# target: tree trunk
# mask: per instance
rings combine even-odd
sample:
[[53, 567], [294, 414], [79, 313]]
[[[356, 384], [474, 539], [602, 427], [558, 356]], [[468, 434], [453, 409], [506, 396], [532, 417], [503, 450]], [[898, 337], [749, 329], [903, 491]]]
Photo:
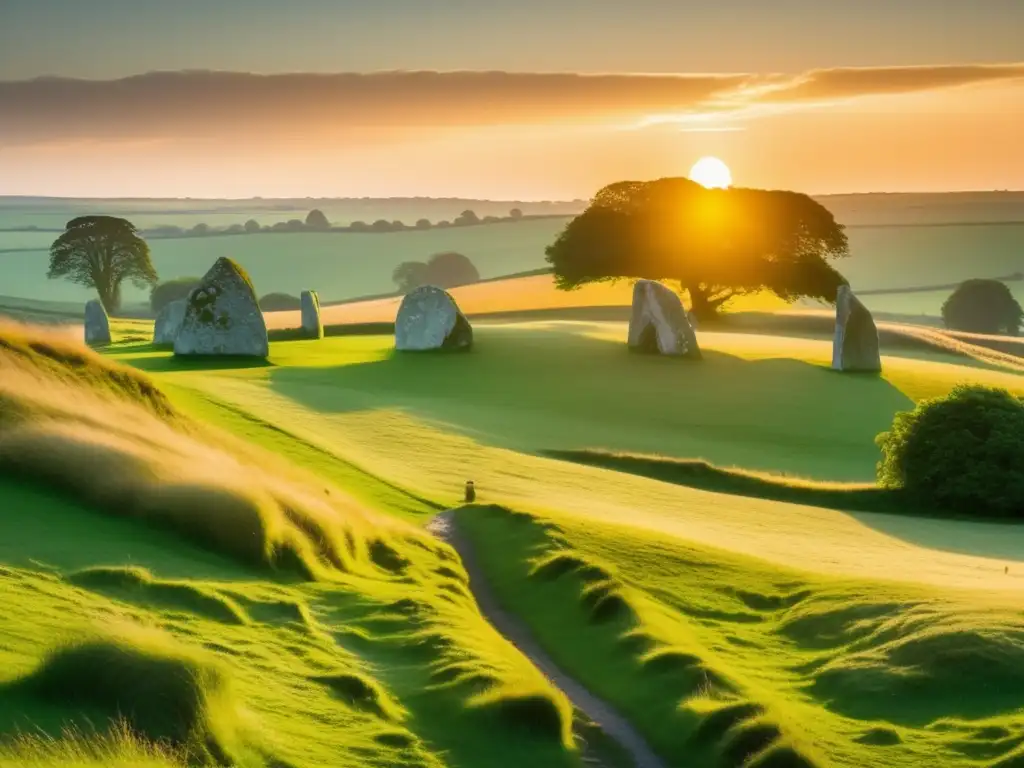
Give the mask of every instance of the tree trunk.
[[696, 318], [701, 322], [714, 319], [717, 315], [717, 309], [709, 300], [709, 295], [710, 291], [697, 284], [689, 284], [686, 288], [690, 298], [691, 310]]
[[109, 316], [114, 314], [120, 309], [120, 285], [111, 285], [109, 286], [97, 286], [97, 291], [99, 299]]

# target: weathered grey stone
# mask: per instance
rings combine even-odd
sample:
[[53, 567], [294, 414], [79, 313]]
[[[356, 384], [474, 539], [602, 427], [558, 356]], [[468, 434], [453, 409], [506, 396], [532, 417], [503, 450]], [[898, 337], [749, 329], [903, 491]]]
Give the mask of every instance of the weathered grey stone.
[[186, 299], [180, 299], [167, 303], [157, 315], [154, 327], [153, 345], [173, 345], [184, 320], [187, 303]]
[[307, 338], [316, 339], [321, 339], [325, 336], [320, 314], [320, 306], [318, 296], [315, 291], [308, 290], [301, 293], [301, 322], [303, 333]]
[[877, 328], [869, 311], [856, 297], [848, 285], [841, 285], [838, 290], [836, 306], [836, 321], [833, 348], [833, 369], [840, 371], [854, 371], [877, 372], [881, 371], [881, 363]]
[[698, 359], [702, 357], [695, 334], [678, 295], [659, 282], [648, 280], [638, 280], [634, 287], [632, 309], [628, 335], [629, 348], [637, 351]]
[[255, 291], [247, 276], [235, 262], [226, 258], [220, 258], [203, 278], [202, 283], [189, 294], [182, 323], [174, 342], [174, 354], [183, 356], [208, 355], [267, 357], [269, 353], [267, 330]]
[[111, 343], [111, 336], [109, 320], [106, 310], [99, 300], [91, 300], [85, 305], [84, 322], [84, 337], [86, 345], [102, 345]]
[[468, 321], [459, 309], [453, 297], [441, 288], [427, 285], [417, 288], [404, 297], [398, 311], [395, 323], [395, 339], [396, 349], [405, 351], [448, 350], [468, 350], [472, 344], [472, 329]]

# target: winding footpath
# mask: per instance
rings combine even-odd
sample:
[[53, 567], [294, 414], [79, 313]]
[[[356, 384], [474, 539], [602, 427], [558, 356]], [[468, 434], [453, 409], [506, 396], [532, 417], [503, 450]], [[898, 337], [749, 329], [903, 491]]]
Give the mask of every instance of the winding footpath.
[[[551, 682], [567, 695], [574, 706], [586, 714], [610, 738], [619, 744], [632, 758], [635, 768], [668, 768], [630, 723], [605, 702], [592, 694], [576, 680], [560, 670], [536, 642], [528, 629], [517, 619], [501, 607], [490, 590], [469, 541], [458, 531], [451, 510], [441, 513], [431, 520], [427, 527], [429, 531], [452, 546], [457, 551], [470, 578], [470, 589], [483, 615], [501, 634], [518, 648]], [[613, 768], [600, 759], [587, 755], [587, 763], [605, 768]]]

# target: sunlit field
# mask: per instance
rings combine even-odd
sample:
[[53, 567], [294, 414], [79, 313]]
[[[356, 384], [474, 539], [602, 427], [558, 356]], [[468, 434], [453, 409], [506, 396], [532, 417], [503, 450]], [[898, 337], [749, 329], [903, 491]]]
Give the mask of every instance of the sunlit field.
[[[219, 255], [236, 257], [260, 293], [319, 290], [326, 339], [288, 342], [300, 313], [269, 312], [270, 359], [182, 358], [152, 346], [153, 320], [115, 317], [111, 345], [95, 352], [80, 346], [82, 288], [45, 279], [49, 233], [0, 232], [0, 313], [60, 326], [0, 326], [0, 768], [196, 767], [627, 768], [637, 735], [665, 767], [750, 768], [913, 767], [1010, 768], [1024, 764], [1019, 605], [1024, 589], [1024, 527], [910, 503], [901, 491], [877, 486], [878, 436], [901, 413], [966, 381], [1024, 394], [1024, 363], [1014, 339], [970, 337], [903, 323], [909, 316], [936, 317], [947, 290], [864, 295], [880, 324], [882, 375], [841, 374], [831, 370], [833, 310], [759, 294], [736, 298], [723, 319], [698, 327], [701, 362], [632, 354], [625, 344], [632, 286], [627, 280], [559, 292], [548, 273], [485, 281], [450, 291], [475, 328], [468, 354], [398, 354], [390, 333], [399, 298], [328, 302], [389, 293], [395, 265], [449, 249], [469, 255], [485, 279], [537, 269], [564, 220], [536, 220], [444, 230], [367, 235], [299, 233], [152, 241], [160, 276], [202, 275]], [[838, 267], [862, 290], [932, 285], [1020, 271], [1024, 224], [851, 227], [852, 257]], [[181, 202], [164, 210], [128, 206], [146, 224], [240, 214], [235, 204], [215, 212]], [[624, 718], [601, 733], [585, 714], [593, 694]], [[555, 676], [521, 638], [529, 636], [559, 665]], [[476, 504], [463, 501], [467, 480], [475, 482]], [[125, 288], [137, 309], [146, 291]], [[487, 620], [497, 608], [513, 626]]]
[[[846, 376], [829, 371], [830, 343], [821, 339], [701, 331], [702, 363], [630, 355], [622, 322], [478, 322], [471, 354], [396, 356], [391, 336], [336, 336], [320, 341], [274, 342], [268, 363], [182, 362], [149, 346], [147, 321], [117, 321], [114, 345], [101, 358], [60, 337], [8, 326], [0, 337], [0, 499], [3, 503], [0, 583], [9, 620], [3, 633], [0, 726], [7, 733], [31, 721], [44, 735], [9, 745], [0, 765], [175, 765], [235, 760], [241, 765], [579, 766], [584, 726], [561, 691], [479, 615], [457, 553], [422, 529], [439, 510], [460, 505], [465, 480], [475, 480], [481, 504], [456, 513], [496, 594], [566, 670], [628, 717], [668, 765], [749, 766], [974, 765], [1012, 757], [1017, 729], [1015, 602], [1024, 569], [1024, 528], [934, 517], [930, 510], [867, 511], [841, 500], [870, 486], [878, 453], [873, 441], [898, 412], [967, 380], [1024, 391], [1024, 378], [950, 353], [885, 351], [882, 377]], [[829, 487], [835, 498], [825, 505], [718, 492], [633, 471], [552, 458], [550, 452], [584, 450], [706, 461], [722, 470], [756, 472], [792, 488]]]
[[[342, 233], [285, 233], [197, 238], [155, 239], [151, 242], [154, 263], [162, 279], [202, 275], [219, 256], [233, 257], [247, 269], [261, 292], [282, 292], [297, 295], [304, 289], [318, 290], [324, 303], [393, 292], [392, 270], [403, 261], [424, 260], [441, 251], [458, 251], [471, 259], [483, 278], [493, 278], [547, 267], [543, 251], [565, 225], [566, 219], [552, 218], [447, 229], [376, 234]], [[917, 227], [859, 227], [848, 230], [852, 256], [837, 265], [857, 291], [951, 284], [973, 277], [1005, 277], [1024, 271], [1024, 224], [921, 226]], [[92, 297], [90, 291], [66, 282], [46, 280], [47, 249], [56, 235], [48, 233], [0, 232], [0, 296], [61, 302], [83, 302]], [[864, 296], [865, 303], [873, 311], [936, 317], [949, 291]], [[124, 301], [136, 308], [148, 300], [146, 291], [125, 285]], [[623, 302], [623, 292], [605, 293], [603, 287], [593, 298], [600, 303]], [[587, 293], [567, 298], [550, 298], [545, 291], [544, 301], [577, 305]], [[1017, 282], [1014, 289], [1019, 296], [1023, 290]], [[524, 301], [513, 296], [508, 301]]]

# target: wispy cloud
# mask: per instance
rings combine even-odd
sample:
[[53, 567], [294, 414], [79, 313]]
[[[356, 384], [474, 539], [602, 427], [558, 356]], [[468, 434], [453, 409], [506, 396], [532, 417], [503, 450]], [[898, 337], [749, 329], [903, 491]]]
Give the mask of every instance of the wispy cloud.
[[873, 96], [903, 94], [997, 82], [1024, 82], [1024, 62], [1001, 65], [942, 66], [815, 70], [795, 75], [721, 74], [592, 75], [494, 72], [390, 72], [325, 75], [307, 74], [264, 75], [203, 71], [151, 73], [118, 80], [96, 81], [56, 78], [0, 83], [0, 146], [21, 146], [81, 141], [230, 140], [234, 142], [262, 141], [283, 136], [345, 139], [351, 133], [407, 135], [439, 128], [608, 122], [642, 124], [677, 123], [685, 130], [737, 130], [736, 122], [769, 112]]

